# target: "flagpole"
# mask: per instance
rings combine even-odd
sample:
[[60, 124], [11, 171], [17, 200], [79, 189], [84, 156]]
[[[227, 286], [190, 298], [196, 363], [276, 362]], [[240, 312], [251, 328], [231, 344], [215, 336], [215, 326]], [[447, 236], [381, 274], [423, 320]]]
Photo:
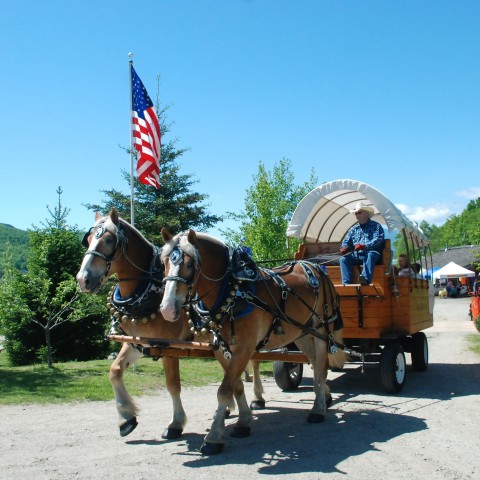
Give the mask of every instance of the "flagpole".
[[129, 80], [130, 100], [130, 139], [130, 202], [130, 222], [133, 227], [134, 225], [134, 147], [133, 143], [132, 120], [131, 116], [133, 111], [132, 85], [132, 73], [133, 57], [133, 53], [130, 52], [128, 56], [130, 57], [129, 64], [129, 74], [130, 82]]

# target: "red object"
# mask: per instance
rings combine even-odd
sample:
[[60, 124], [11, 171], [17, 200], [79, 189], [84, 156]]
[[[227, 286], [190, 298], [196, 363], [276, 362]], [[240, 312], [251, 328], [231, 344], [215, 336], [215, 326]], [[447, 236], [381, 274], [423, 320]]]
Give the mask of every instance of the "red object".
[[476, 322], [480, 319], [480, 297], [476, 296], [475, 296], [471, 298], [471, 319]]
[[365, 250], [366, 246], [363, 244], [356, 244], [354, 248], [355, 250], [356, 251]]
[[347, 252], [348, 252], [348, 247], [345, 246], [341, 248], [340, 252], [343, 254]]
[[144, 184], [160, 188], [159, 173], [159, 168], [161, 149], [161, 133], [158, 118], [153, 104], [143, 84], [131, 64], [132, 98], [132, 109], [131, 113], [132, 127], [132, 135], [134, 146], [138, 153], [137, 158], [137, 173], [139, 181]]

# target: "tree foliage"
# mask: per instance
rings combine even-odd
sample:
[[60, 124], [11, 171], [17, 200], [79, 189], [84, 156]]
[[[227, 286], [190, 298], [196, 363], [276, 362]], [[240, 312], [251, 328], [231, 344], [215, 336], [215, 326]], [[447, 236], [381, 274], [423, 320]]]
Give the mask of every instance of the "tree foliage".
[[242, 243], [252, 249], [254, 259], [259, 260], [270, 260], [292, 258], [298, 246], [298, 242], [286, 242], [286, 231], [288, 223], [299, 201], [311, 190], [317, 186], [317, 179], [313, 170], [308, 181], [300, 185], [295, 185], [295, 178], [290, 160], [284, 158], [275, 165], [272, 171], [268, 171], [260, 161], [257, 174], [253, 176], [254, 184], [246, 191], [245, 208], [240, 214], [228, 213], [229, 217], [241, 222], [238, 230], [229, 229], [223, 232], [228, 241], [234, 244]]
[[2, 276], [4, 271], [7, 266], [13, 266], [18, 269], [24, 271], [26, 270], [28, 241], [28, 235], [26, 231], [20, 230], [10, 225], [0, 224], [0, 277]]
[[[208, 212], [208, 205], [204, 203], [208, 199], [208, 195], [195, 192], [192, 188], [196, 182], [190, 174], [181, 174], [178, 159], [185, 153], [187, 149], [177, 149], [176, 140], [162, 144], [161, 152], [160, 173], [161, 188], [157, 189], [140, 183], [135, 176], [134, 183], [134, 219], [135, 227], [141, 231], [149, 240], [158, 245], [163, 243], [160, 232], [162, 227], [166, 227], [173, 233], [192, 228], [202, 231], [214, 226], [214, 225], [223, 219]], [[130, 193], [127, 195], [115, 189], [102, 191], [106, 197], [103, 204], [86, 204], [88, 209], [107, 214], [113, 206], [125, 220], [131, 221], [130, 208]], [[159, 117], [162, 128], [162, 140], [170, 129], [165, 122], [165, 111], [162, 111]], [[122, 171], [124, 178], [130, 185], [130, 173]]]
[[5, 345], [10, 362], [14, 365], [26, 365], [45, 359], [50, 367], [55, 356], [58, 360], [89, 359], [104, 355], [108, 343], [103, 339], [108, 320], [107, 311], [101, 298], [92, 296], [80, 295], [76, 286], [75, 276], [81, 263], [83, 252], [77, 228], [68, 228], [66, 221], [67, 210], [62, 208], [60, 200], [62, 191], [58, 189], [59, 205], [54, 212], [50, 211], [52, 218], [41, 228], [36, 227], [29, 232], [28, 269], [27, 273], [23, 273], [12, 267], [8, 268], [0, 286], [0, 321], [6, 338]]
[[425, 221], [421, 222], [420, 227], [425, 234], [429, 238], [432, 252], [436, 252], [448, 247], [467, 245], [480, 245], [480, 224], [478, 220], [480, 217], [480, 197], [475, 200], [471, 200], [460, 214], [450, 216], [442, 226], [431, 225]]

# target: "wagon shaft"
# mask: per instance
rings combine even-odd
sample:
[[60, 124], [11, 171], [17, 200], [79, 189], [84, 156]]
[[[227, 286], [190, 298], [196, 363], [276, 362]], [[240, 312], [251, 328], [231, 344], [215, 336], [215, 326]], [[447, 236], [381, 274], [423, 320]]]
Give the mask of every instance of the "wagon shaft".
[[[137, 337], [122, 335], [109, 335], [107, 339], [123, 343], [130, 343], [144, 346], [143, 353], [148, 356], [156, 358], [165, 357], [192, 358], [215, 358], [213, 348], [211, 344], [204, 342], [176, 341], [159, 338], [153, 338]], [[308, 358], [303, 353], [283, 350], [273, 351], [255, 352], [252, 357], [252, 360], [267, 361], [280, 361], [296, 363], [309, 363]]]

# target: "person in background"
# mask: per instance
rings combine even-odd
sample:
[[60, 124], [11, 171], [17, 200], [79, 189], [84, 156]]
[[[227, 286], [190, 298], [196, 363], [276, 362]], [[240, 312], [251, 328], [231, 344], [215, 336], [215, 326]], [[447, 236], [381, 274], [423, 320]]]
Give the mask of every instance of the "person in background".
[[358, 279], [360, 284], [370, 284], [373, 276], [375, 265], [380, 262], [384, 245], [384, 231], [381, 225], [370, 218], [374, 212], [373, 208], [367, 206], [362, 202], [357, 202], [355, 208], [349, 212], [354, 214], [358, 223], [357, 223], [350, 228], [341, 245], [340, 250], [343, 256], [340, 259], [340, 267], [343, 284], [352, 284], [352, 267], [356, 265], [363, 265], [363, 269]]
[[473, 290], [473, 294], [474, 296], [478, 296], [479, 295], [480, 283], [480, 276], [475, 278], [472, 289]]
[[404, 254], [400, 254], [398, 258], [398, 267], [394, 267], [394, 271], [396, 276], [401, 277], [415, 277], [416, 273], [410, 262], [408, 255]]

